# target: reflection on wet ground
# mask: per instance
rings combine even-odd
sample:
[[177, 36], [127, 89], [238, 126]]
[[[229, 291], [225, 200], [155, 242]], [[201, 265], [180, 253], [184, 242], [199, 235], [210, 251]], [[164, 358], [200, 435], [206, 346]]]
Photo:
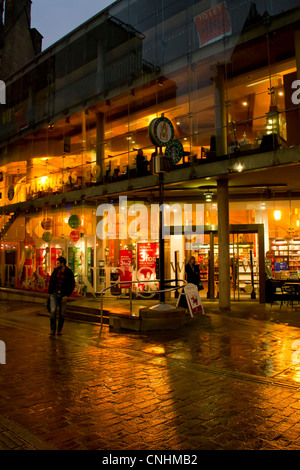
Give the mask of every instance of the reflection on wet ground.
[[[148, 334], [127, 332], [123, 330], [119, 332], [109, 331], [109, 343], [115, 342], [116, 346], [139, 351], [180, 361], [186, 361], [222, 370], [227, 370], [264, 377], [270, 377], [298, 382], [299, 374], [300, 353], [298, 358], [293, 345], [295, 341], [300, 340], [300, 311], [279, 309], [279, 306], [267, 306], [240, 304], [229, 313], [221, 313], [216, 311], [216, 306], [211, 304], [205, 306], [205, 315], [195, 319], [195, 323], [177, 331], [152, 332]], [[103, 345], [108, 337], [104, 333], [101, 339]]]
[[[0, 302], [0, 337], [7, 345], [7, 365], [1, 367], [0, 384], [0, 448], [23, 448], [28, 442], [27, 431], [59, 449], [180, 449], [300, 449], [299, 400], [299, 387], [300, 371], [296, 341], [300, 340], [297, 312], [281, 310], [282, 322], [270, 318], [273, 309], [251, 306], [251, 316], [247, 305], [233, 306], [232, 313], [220, 314], [214, 305], [205, 305], [206, 314], [180, 330], [140, 333], [112, 330], [105, 326], [101, 332], [100, 325], [66, 321], [63, 337], [48, 338], [49, 319], [41, 314], [41, 306], [14, 302]], [[25, 428], [24, 435], [12, 433], [14, 422]], [[1, 419], [2, 413], [11, 427], [9, 435]]]

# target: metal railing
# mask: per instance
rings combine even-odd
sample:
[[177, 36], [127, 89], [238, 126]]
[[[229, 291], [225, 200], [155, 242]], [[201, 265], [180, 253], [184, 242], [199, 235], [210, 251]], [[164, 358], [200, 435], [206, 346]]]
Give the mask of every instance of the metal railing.
[[[132, 314], [132, 285], [136, 284], [140, 284], [153, 283], [153, 280], [138, 280], [134, 281], [119, 281], [115, 282], [109, 286], [102, 289], [100, 293], [101, 295], [101, 329], [103, 325], [103, 296], [104, 292], [118, 285], [126, 285], [130, 284], [129, 293], [130, 310], [130, 314]], [[175, 291], [184, 287], [187, 283], [187, 281], [182, 279], [172, 279], [170, 280], [164, 280], [164, 284], [173, 282], [182, 283], [182, 285], [176, 285], [176, 286], [161, 290], [148, 290], [144, 293], [151, 294], [156, 294], [170, 292]], [[158, 282], [160, 280], [155, 280]]]

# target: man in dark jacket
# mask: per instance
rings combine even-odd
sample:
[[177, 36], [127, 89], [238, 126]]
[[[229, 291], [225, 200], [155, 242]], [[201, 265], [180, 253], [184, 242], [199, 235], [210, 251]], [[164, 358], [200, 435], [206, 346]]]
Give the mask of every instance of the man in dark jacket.
[[57, 266], [54, 270], [50, 278], [48, 292], [50, 295], [50, 325], [51, 331], [50, 335], [54, 336], [56, 332], [56, 313], [57, 307], [59, 310], [59, 316], [57, 333], [59, 336], [62, 332], [62, 328], [64, 323], [64, 318], [66, 303], [73, 291], [75, 286], [75, 282], [74, 275], [72, 271], [66, 264], [66, 259], [62, 256], [57, 259]]

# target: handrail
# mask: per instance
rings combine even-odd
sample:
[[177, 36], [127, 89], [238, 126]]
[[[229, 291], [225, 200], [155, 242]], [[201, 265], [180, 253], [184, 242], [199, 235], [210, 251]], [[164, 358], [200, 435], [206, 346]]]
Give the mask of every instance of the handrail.
[[[109, 286], [102, 289], [100, 293], [101, 295], [101, 329], [103, 325], [103, 293], [109, 289], [116, 286], [116, 285], [123, 284], [127, 284], [125, 285], [132, 284], [139, 284], [152, 283], [155, 281], [151, 280], [138, 280], [134, 281], [119, 281], [115, 282]], [[188, 283], [187, 282], [186, 280], [179, 279], [170, 279], [172, 280], [167, 280], [163, 281], [166, 283], [175, 282], [181, 282], [184, 284], [181, 286], [177, 286], [170, 288], [161, 290], [147, 291], [147, 293], [156, 293], [154, 294], [165, 292], [169, 292], [180, 289], [181, 288]], [[130, 286], [130, 313], [132, 313], [132, 289]], [[157, 282], [159, 282], [159, 279], [156, 279]]]

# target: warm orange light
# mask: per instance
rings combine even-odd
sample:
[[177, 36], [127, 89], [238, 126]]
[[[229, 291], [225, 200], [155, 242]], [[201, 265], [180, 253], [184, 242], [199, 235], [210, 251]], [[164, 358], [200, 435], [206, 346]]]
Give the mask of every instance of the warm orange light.
[[276, 220], [280, 220], [281, 218], [281, 211], [279, 210], [275, 210], [274, 213], [274, 219]]

